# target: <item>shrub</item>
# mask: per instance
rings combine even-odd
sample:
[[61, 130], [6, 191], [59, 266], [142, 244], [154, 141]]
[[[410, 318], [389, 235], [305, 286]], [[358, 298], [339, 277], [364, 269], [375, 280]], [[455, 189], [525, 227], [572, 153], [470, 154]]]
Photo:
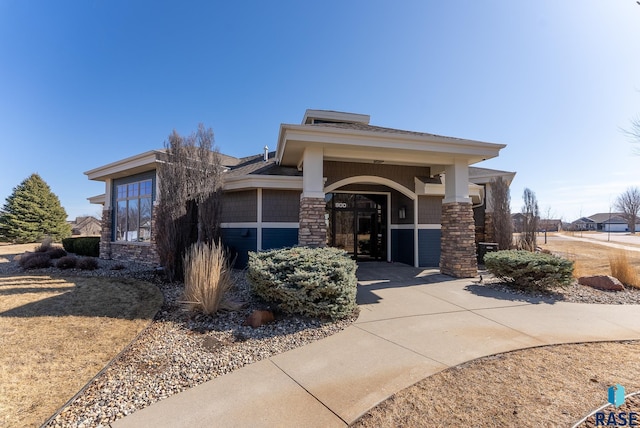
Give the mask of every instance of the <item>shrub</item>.
[[82, 270], [94, 270], [98, 268], [99, 266], [98, 261], [96, 258], [90, 257], [83, 257], [79, 259], [78, 258], [76, 265], [76, 267]]
[[67, 238], [62, 240], [62, 245], [66, 251], [78, 255], [92, 257], [99, 257], [99, 249], [100, 237], [76, 237], [74, 238]]
[[71, 269], [76, 267], [77, 261], [76, 257], [74, 256], [65, 256], [61, 258], [56, 262], [55, 266], [60, 269]]
[[39, 252], [32, 253], [26, 253], [19, 259], [19, 264], [23, 269], [27, 270], [32, 269], [47, 268], [51, 266], [51, 259], [47, 253]]
[[625, 252], [620, 251], [610, 255], [609, 258], [609, 262], [611, 270], [611, 275], [616, 278], [625, 285], [640, 288], [640, 282], [638, 274], [634, 268], [630, 263]]
[[59, 258], [67, 256], [67, 252], [61, 247], [50, 247], [50, 249], [45, 253], [48, 254], [51, 259], [59, 259]]
[[222, 309], [233, 309], [234, 305], [224, 297], [233, 285], [232, 271], [231, 264], [227, 258], [221, 245], [213, 243], [207, 244], [202, 242], [191, 245], [187, 250], [183, 258], [185, 291], [184, 292], [184, 302], [190, 310], [197, 311], [211, 315]]
[[41, 253], [45, 253], [52, 249], [52, 240], [49, 238], [45, 238], [39, 246], [34, 249], [34, 252]]
[[254, 293], [268, 302], [276, 303], [283, 312], [291, 314], [300, 314], [315, 317], [329, 317], [333, 319], [343, 318], [351, 314], [356, 308], [356, 297], [357, 281], [355, 273], [358, 265], [343, 251], [335, 248], [320, 248], [295, 247], [285, 249], [273, 250], [257, 253], [250, 252], [247, 275]]
[[547, 290], [554, 287], [566, 286], [572, 283], [573, 261], [551, 255], [520, 250], [509, 250], [490, 253], [485, 254], [485, 265], [488, 271], [514, 288], [529, 290]]
[[74, 246], [74, 245], [76, 238], [65, 238], [63, 239], [62, 240], [62, 245], [65, 250], [70, 253], [75, 253]]

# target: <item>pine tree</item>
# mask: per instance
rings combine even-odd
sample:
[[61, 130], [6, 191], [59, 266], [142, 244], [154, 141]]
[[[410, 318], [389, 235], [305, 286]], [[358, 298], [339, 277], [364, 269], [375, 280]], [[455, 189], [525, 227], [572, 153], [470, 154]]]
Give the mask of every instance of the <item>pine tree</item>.
[[20, 243], [38, 242], [46, 237], [50, 237], [54, 240], [58, 241], [71, 235], [71, 227], [66, 221], [67, 215], [58, 198], [43, 179], [37, 174], [33, 174], [13, 189], [13, 193], [8, 197], [4, 206], [0, 213], [0, 229], [5, 238], [13, 242]]

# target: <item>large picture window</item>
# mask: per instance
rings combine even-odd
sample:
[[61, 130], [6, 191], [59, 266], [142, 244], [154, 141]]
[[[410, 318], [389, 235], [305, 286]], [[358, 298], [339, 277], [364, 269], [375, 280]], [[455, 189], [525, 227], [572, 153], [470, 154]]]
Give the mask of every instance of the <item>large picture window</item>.
[[152, 180], [144, 180], [137, 182], [124, 184], [116, 186], [116, 200], [117, 212], [116, 214], [115, 241], [141, 242], [149, 242], [151, 235], [152, 195]]

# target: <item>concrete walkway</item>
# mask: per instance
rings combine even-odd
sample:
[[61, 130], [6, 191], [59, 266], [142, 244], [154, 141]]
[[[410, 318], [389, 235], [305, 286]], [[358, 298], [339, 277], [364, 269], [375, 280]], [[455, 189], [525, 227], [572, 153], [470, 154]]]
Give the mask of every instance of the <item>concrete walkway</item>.
[[358, 296], [361, 312], [359, 319], [344, 331], [324, 339], [253, 364], [152, 405], [114, 423], [112, 427], [207, 427], [211, 426], [292, 427], [344, 427], [390, 395], [442, 370], [479, 357], [522, 348], [553, 344], [592, 341], [640, 339], [640, 305], [594, 305], [553, 302], [531, 298], [520, 298], [483, 287], [470, 280], [455, 280], [432, 271], [425, 271], [406, 266], [381, 263], [362, 263], [359, 269], [360, 286]]

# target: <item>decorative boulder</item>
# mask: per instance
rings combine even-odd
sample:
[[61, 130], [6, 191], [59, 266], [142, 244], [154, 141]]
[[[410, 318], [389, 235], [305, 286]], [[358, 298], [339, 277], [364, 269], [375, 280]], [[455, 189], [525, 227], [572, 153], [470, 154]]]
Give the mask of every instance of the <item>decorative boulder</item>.
[[243, 324], [245, 326], [250, 326], [256, 328], [266, 324], [274, 321], [274, 316], [273, 312], [266, 310], [254, 310], [245, 321]]
[[616, 278], [611, 276], [603, 275], [598, 275], [594, 276], [589, 276], [581, 277], [577, 280], [579, 284], [589, 286], [597, 289], [609, 291], [621, 291], [625, 290], [624, 285]]

